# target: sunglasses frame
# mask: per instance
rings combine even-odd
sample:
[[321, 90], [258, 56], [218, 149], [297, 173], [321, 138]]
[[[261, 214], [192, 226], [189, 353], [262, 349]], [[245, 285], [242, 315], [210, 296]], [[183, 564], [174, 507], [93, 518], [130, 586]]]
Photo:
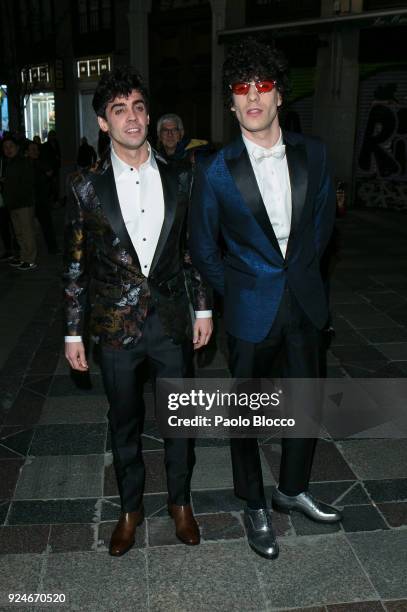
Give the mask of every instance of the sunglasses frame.
[[[251, 80], [250, 82], [244, 81], [238, 81], [228, 85], [234, 95], [245, 95], [249, 92], [250, 86], [253, 83], [255, 86], [256, 90], [259, 94], [266, 93], [270, 93], [276, 87], [277, 81], [274, 79], [260, 79], [256, 80]], [[259, 90], [258, 84], [263, 83], [267, 83], [265, 82], [274, 84], [269, 91], [265, 92]], [[246, 86], [246, 91], [240, 93], [233, 91], [233, 87], [238, 84]]]

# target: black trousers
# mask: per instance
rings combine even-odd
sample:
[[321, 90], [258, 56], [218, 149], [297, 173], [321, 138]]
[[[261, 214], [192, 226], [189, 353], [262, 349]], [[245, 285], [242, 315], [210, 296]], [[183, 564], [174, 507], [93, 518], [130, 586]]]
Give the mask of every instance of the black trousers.
[[[145, 469], [142, 453], [142, 436], [144, 419], [143, 385], [144, 377], [140, 367], [147, 359], [156, 378], [182, 378], [186, 376], [188, 364], [191, 358], [192, 341], [178, 346], [164, 333], [158, 315], [153, 310], [147, 317], [142, 336], [134, 348], [130, 349], [116, 350], [100, 346], [100, 358], [102, 374], [110, 408], [108, 415], [111, 431], [113, 457], [123, 513], [138, 510], [141, 506], [145, 480]], [[182, 505], [190, 503], [190, 484], [195, 460], [194, 439], [164, 439], [165, 461], [169, 498], [172, 503]]]
[[[229, 353], [229, 367], [234, 378], [263, 378], [275, 376], [290, 378], [316, 378], [320, 376], [320, 331], [316, 328], [305, 314], [290, 289], [286, 287], [276, 318], [266, 338], [257, 345], [228, 335]], [[235, 493], [240, 497], [252, 501], [264, 499], [264, 490], [258, 442], [253, 438], [233, 438], [231, 442], [231, 451]], [[279, 482], [279, 490], [288, 495], [296, 495], [308, 489], [309, 480], [316, 440], [312, 438], [303, 439], [295, 438], [284, 438], [282, 442], [282, 452]]]

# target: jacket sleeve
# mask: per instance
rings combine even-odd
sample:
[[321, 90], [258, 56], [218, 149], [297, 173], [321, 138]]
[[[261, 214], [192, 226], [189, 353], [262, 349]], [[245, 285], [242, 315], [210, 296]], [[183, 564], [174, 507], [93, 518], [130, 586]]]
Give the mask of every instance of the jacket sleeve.
[[219, 221], [219, 207], [217, 198], [207, 176], [204, 165], [197, 164], [195, 180], [192, 195], [189, 229], [189, 248], [193, 264], [211, 286], [222, 295], [224, 294], [224, 266], [219, 245], [220, 226]]
[[[198, 270], [193, 266], [189, 250], [189, 227], [188, 218], [186, 223], [184, 237], [185, 235], [185, 243], [183, 265], [188, 294], [194, 311], [202, 311], [211, 310], [213, 306], [213, 294], [212, 290], [202, 277]], [[195, 166], [191, 174], [191, 184], [190, 195], [195, 178], [195, 173], [196, 169]], [[190, 213], [190, 206], [188, 212], [188, 217]]]
[[83, 335], [89, 276], [87, 268], [87, 239], [85, 227], [83, 210], [74, 183], [80, 179], [76, 176], [71, 183], [67, 206], [65, 229], [64, 259], [63, 264], [63, 290], [65, 321], [65, 335]]

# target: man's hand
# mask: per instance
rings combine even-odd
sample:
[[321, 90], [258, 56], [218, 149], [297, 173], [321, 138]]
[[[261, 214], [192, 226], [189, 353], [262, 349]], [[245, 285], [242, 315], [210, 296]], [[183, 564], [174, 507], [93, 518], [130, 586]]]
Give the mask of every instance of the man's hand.
[[88, 366], [86, 358], [84, 345], [83, 342], [65, 342], [65, 356], [69, 363], [71, 368], [75, 370], [84, 372], [88, 370]]
[[208, 318], [197, 318], [195, 321], [193, 331], [193, 337], [194, 351], [209, 343], [213, 328], [213, 322], [211, 317]]

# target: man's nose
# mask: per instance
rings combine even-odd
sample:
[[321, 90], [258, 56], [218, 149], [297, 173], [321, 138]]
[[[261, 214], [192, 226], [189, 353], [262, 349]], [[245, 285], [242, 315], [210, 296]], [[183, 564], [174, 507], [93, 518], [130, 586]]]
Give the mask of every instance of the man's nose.
[[254, 100], [258, 98], [259, 96], [259, 92], [258, 92], [254, 82], [251, 82], [249, 86], [248, 97], [250, 100]]

